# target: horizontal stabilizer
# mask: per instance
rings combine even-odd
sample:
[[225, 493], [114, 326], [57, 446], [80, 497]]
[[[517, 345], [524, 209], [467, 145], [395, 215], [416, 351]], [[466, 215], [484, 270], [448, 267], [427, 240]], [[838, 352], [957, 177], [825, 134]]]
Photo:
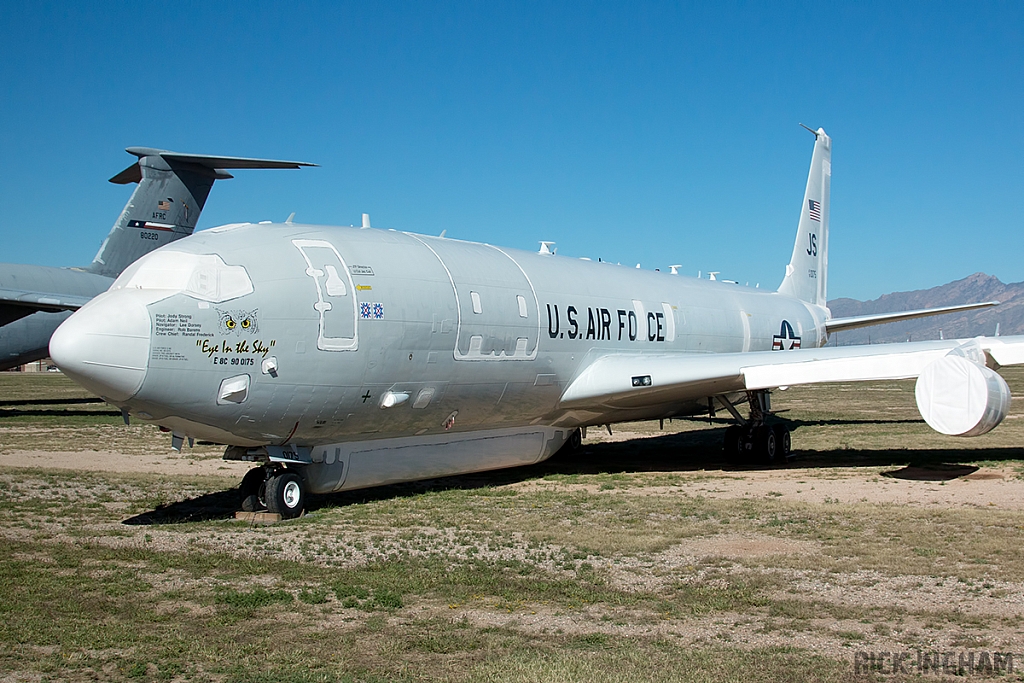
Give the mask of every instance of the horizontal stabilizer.
[[[144, 147], [130, 147], [125, 150], [141, 159], [148, 156], [158, 156], [167, 161], [193, 164], [205, 167], [213, 171], [224, 169], [294, 169], [317, 166], [316, 164], [304, 162], [221, 156], [204, 155], [181, 153]], [[110, 179], [110, 183], [127, 184], [141, 182], [142, 174], [138, 161]], [[221, 178], [230, 178], [230, 174], [222, 174]]]
[[826, 331], [830, 334], [837, 332], [894, 322], [949, 313], [967, 311], [999, 305], [998, 300], [979, 303], [951, 306], [892, 313], [877, 314], [833, 319], [825, 321]]

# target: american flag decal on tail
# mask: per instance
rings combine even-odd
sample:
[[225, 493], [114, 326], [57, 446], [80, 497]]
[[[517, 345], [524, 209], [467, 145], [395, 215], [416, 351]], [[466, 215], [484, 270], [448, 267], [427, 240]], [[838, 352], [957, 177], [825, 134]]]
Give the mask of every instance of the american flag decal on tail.
[[821, 221], [821, 203], [812, 199], [808, 199], [809, 217], [812, 220], [819, 222]]

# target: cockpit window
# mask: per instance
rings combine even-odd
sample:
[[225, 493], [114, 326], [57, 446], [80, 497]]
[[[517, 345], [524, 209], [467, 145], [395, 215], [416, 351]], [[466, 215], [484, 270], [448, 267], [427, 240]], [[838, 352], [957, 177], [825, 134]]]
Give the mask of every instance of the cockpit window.
[[115, 281], [110, 289], [147, 289], [180, 292], [197, 299], [214, 303], [219, 303], [243, 296], [253, 292], [253, 286], [244, 266], [228, 266], [217, 254], [197, 254], [175, 251], [158, 250], [143, 257], [127, 268]]

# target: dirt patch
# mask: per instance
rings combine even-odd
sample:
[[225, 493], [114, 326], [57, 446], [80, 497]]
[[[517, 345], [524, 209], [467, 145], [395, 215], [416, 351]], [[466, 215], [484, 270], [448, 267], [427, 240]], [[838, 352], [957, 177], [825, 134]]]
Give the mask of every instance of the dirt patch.
[[126, 455], [120, 452], [104, 451], [66, 451], [18, 450], [0, 454], [0, 468], [33, 468], [126, 473], [148, 473], [166, 475], [242, 476], [252, 467], [252, 463], [229, 461], [207, 455], [196, 457], [187, 450], [177, 454], [169, 448], [166, 454]]
[[776, 555], [805, 554], [817, 552], [819, 548], [818, 544], [813, 542], [758, 535], [743, 536], [723, 534], [714, 537], [693, 539], [679, 546], [687, 552], [697, 558], [710, 557], [723, 557], [743, 559], [750, 558], [758, 558]]
[[[771, 604], [746, 608], [671, 613], [610, 604], [551, 605], [535, 602], [511, 603], [486, 596], [448, 605], [426, 596], [407, 596], [405, 608], [385, 619], [391, 626], [433, 618], [465, 621], [476, 629], [506, 629], [530, 635], [657, 639], [688, 647], [729, 645], [747, 649], [790, 646], [849, 661], [856, 651], [903, 651], [924, 646], [941, 650], [964, 649], [963, 643], [981, 643], [990, 650], [1023, 651], [1024, 638], [1017, 625], [1024, 620], [1024, 583], [986, 579], [969, 583], [956, 578], [786, 567], [790, 557], [813, 558], [823, 551], [820, 542], [758, 533], [729, 531], [684, 539], [659, 552], [584, 557], [617, 590], [668, 596], [681, 589], [726, 593], [752, 574], [771, 578], [766, 594]], [[527, 562], [555, 577], [572, 577], [576, 570], [554, 561], [530, 559], [537, 551], [556, 556], [565, 548], [555, 545], [536, 546], [515, 535], [491, 549], [487, 534], [454, 527], [422, 525], [361, 530], [346, 526], [343, 535], [331, 527], [278, 526], [254, 529], [228, 522], [225, 526], [191, 528], [172, 524], [125, 526], [121, 521], [80, 526], [80, 531], [94, 530], [93, 544], [122, 548], [146, 547], [165, 552], [220, 551], [248, 559], [273, 558], [339, 568], [362, 566], [398, 553], [411, 557], [442, 554], [454, 561]], [[515, 490], [585, 491], [590, 496], [706, 497], [716, 499], [778, 499], [816, 503], [894, 503], [944, 508], [996, 502], [1007, 509], [1020, 510], [1024, 487], [1012, 468], [982, 468], [968, 476], [946, 482], [882, 477], [881, 468], [845, 470], [785, 469], [741, 472], [704, 470], [681, 477], [679, 485], [644, 486], [641, 479], [616, 488], [532, 479], [503, 486]], [[237, 468], [239, 477], [249, 465], [177, 456], [150, 458], [99, 452], [29, 453], [13, 466], [165, 474], [225, 474], [225, 468]], [[192, 619], [214, 615], [218, 608], [184, 597], [161, 599], [161, 594], [209, 590], [210, 580], [172, 571], [147, 578], [156, 612], [167, 617]], [[359, 632], [370, 617], [364, 610], [343, 608], [332, 596], [323, 608], [298, 607], [286, 620], [312, 628]], [[47, 534], [52, 543], [69, 544], [81, 539], [57, 522], [38, 518], [32, 531], [15, 526], [2, 530], [4, 536]], [[249, 577], [244, 586], [274, 588], [281, 580], [271, 575]], [[48, 498], [72, 497], [76, 488], [49, 484]], [[90, 485], [99, 493], [107, 492], [102, 480]]]
[[[680, 483], [674, 486], [625, 485], [609, 493], [630, 495], [663, 495], [674, 496], [684, 493], [720, 499], [765, 497], [812, 503], [862, 503], [908, 505], [936, 507], [985, 507], [1012, 510], [1024, 510], [1024, 479], [1019, 478], [1016, 471], [1008, 467], [972, 467], [963, 469], [965, 475], [951, 479], [935, 478], [927, 473], [948, 471], [921, 467], [922, 477], [889, 477], [879, 468], [839, 468], [826, 470], [793, 466], [786, 468], [755, 470], [741, 472], [705, 470], [678, 475]], [[532, 480], [511, 485], [524, 491], [545, 489], [567, 491], [601, 492], [604, 488], [596, 484], [556, 482], [543, 480]]]

